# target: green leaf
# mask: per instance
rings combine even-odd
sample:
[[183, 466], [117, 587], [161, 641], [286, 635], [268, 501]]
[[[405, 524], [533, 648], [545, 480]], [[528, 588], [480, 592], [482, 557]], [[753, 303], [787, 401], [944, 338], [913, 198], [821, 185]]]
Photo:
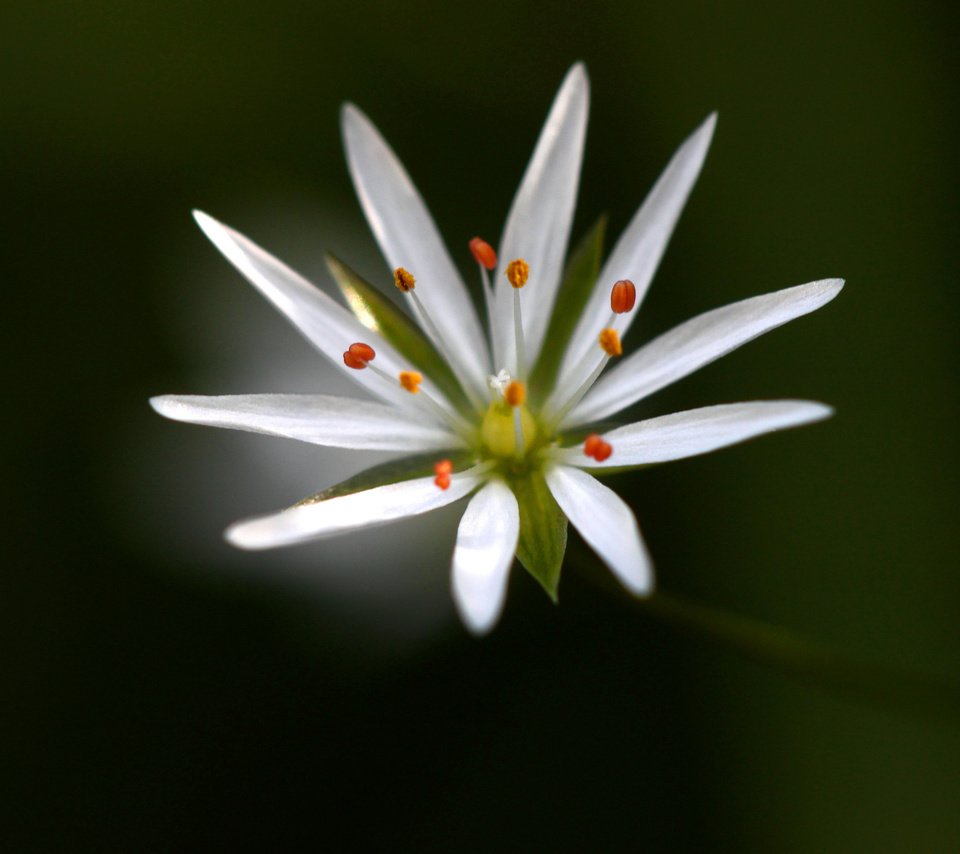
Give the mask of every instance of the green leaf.
[[471, 408], [453, 372], [429, 340], [406, 314], [376, 288], [334, 255], [328, 252], [325, 257], [328, 268], [351, 310], [365, 327], [380, 334], [416, 367], [423, 371], [454, 405], [464, 412], [470, 412]]
[[601, 263], [607, 216], [601, 216], [579, 245], [569, 259], [556, 300], [540, 356], [531, 374], [529, 385], [532, 399], [538, 403], [544, 400], [555, 383], [561, 360], [571, 336], [597, 280]]
[[567, 538], [567, 520], [550, 492], [542, 475], [538, 473], [521, 475], [511, 479], [510, 484], [519, 504], [520, 522], [520, 531], [517, 556], [524, 567], [542, 586], [553, 601], [557, 602], [557, 591]]
[[475, 457], [471, 452], [461, 449], [436, 451], [391, 460], [365, 470], [337, 484], [299, 501], [295, 506], [301, 506], [320, 502], [384, 485], [423, 477], [434, 474], [434, 464], [443, 459], [449, 459], [453, 463], [454, 471], [462, 471], [472, 466], [475, 462]]

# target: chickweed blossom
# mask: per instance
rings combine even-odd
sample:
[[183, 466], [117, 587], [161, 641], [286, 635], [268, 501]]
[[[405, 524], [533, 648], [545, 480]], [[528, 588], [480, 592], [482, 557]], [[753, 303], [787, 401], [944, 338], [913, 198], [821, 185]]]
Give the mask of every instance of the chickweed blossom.
[[810, 401], [774, 400], [708, 406], [616, 426], [611, 417], [741, 345], [830, 301], [841, 290], [842, 280], [825, 279], [757, 296], [697, 316], [625, 355], [622, 344], [700, 170], [714, 131], [715, 115], [709, 116], [679, 148], [603, 264], [598, 227], [565, 264], [587, 124], [589, 89], [586, 69], [577, 63], [563, 81], [511, 208], [497, 248], [476, 236], [459, 256], [476, 262], [485, 304], [484, 324], [422, 198], [396, 156], [368, 118], [352, 104], [343, 107], [341, 120], [349, 170], [363, 209], [409, 314], [331, 254], [327, 263], [346, 301], [345, 308], [244, 236], [200, 211], [195, 220], [216, 247], [311, 343], [357, 384], [364, 397], [277, 394], [215, 396], [167, 395], [150, 400], [157, 412], [176, 420], [263, 433], [353, 451], [397, 451], [398, 457], [275, 513], [236, 523], [225, 534], [239, 548], [265, 550], [397, 521], [466, 499], [452, 560], [452, 591], [462, 620], [474, 633], [488, 632], [500, 615], [514, 557], [556, 598], [569, 521], [632, 595], [649, 595], [654, 585], [652, 565], [632, 510], [600, 479], [606, 474], [709, 452], [772, 431], [824, 419], [830, 407]]

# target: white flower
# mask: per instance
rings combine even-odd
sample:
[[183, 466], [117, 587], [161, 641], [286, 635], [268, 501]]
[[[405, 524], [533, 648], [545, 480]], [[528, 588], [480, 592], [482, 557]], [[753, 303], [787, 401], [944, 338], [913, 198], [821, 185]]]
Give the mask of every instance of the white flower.
[[150, 401], [159, 413], [177, 420], [252, 431], [350, 450], [376, 449], [406, 453], [397, 463], [380, 466], [275, 514], [233, 524], [225, 536], [240, 548], [259, 549], [298, 543], [418, 515], [470, 496], [458, 530], [452, 570], [453, 595], [465, 624], [477, 633], [489, 630], [499, 617], [514, 556], [555, 596], [569, 520], [629, 591], [644, 596], [653, 590], [653, 571], [631, 509], [596, 477], [616, 471], [705, 453], [767, 432], [823, 419], [832, 411], [820, 403], [785, 400], [716, 405], [601, 430], [600, 422], [761, 334], [831, 301], [844, 284], [838, 279], [821, 280], [752, 298], [700, 315], [651, 341], [607, 370], [647, 288], [704, 159], [716, 121], [712, 115], [681, 145], [596, 276], [591, 274], [600, 252], [599, 228], [563, 271], [578, 182], [589, 99], [586, 70], [578, 64], [566, 75], [510, 211], [497, 254], [480, 239], [470, 243], [483, 280], [490, 340], [423, 201], [397, 158], [365, 115], [352, 105], [343, 107], [342, 126], [350, 173], [369, 223], [420, 330], [340, 261], [328, 259], [352, 313], [243, 236], [199, 211], [197, 223], [218, 248], [315, 346], [375, 399], [362, 400], [322, 395], [161, 396]]

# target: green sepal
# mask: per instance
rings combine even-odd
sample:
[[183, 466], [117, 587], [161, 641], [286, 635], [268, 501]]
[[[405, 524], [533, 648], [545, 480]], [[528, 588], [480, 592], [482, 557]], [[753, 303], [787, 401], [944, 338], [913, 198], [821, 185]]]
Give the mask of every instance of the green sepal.
[[529, 473], [510, 479], [510, 486], [519, 502], [520, 528], [517, 556], [523, 566], [541, 584], [552, 601], [557, 602], [557, 592], [567, 539], [567, 519], [550, 492], [541, 473]]
[[529, 384], [531, 397], [537, 403], [543, 402], [554, 385], [563, 355], [577, 323], [597, 282], [602, 257], [606, 226], [606, 216], [601, 216], [580, 243], [569, 259], [560, 286], [539, 358], [531, 373]]
[[393, 345], [400, 354], [411, 361], [411, 366], [422, 370], [452, 404], [464, 412], [470, 412], [470, 406], [455, 375], [430, 341], [407, 315], [376, 288], [329, 251], [325, 256], [328, 268], [352, 312], [365, 327], [377, 333]]
[[365, 470], [337, 484], [303, 499], [295, 504], [296, 507], [320, 502], [392, 483], [402, 482], [434, 474], [434, 464], [443, 459], [449, 459], [453, 464], [454, 471], [462, 471], [474, 465], [476, 461], [475, 455], [467, 449], [428, 452], [388, 461]]

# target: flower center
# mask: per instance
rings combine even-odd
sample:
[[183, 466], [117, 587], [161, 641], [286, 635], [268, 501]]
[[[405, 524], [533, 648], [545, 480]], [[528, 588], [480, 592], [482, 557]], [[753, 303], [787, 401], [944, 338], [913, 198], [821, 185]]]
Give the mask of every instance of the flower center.
[[[507, 265], [504, 272], [513, 290], [513, 322], [516, 348], [514, 374], [505, 368], [487, 379], [492, 399], [487, 406], [480, 392], [471, 393], [472, 385], [467, 376], [463, 388], [477, 408], [471, 413], [461, 413], [433, 397], [426, 387], [420, 388], [425, 376], [414, 370], [402, 370], [393, 377], [373, 364], [376, 354], [373, 348], [364, 342], [354, 342], [343, 354], [344, 364], [355, 370], [368, 369], [389, 386], [397, 383], [447, 424], [486, 464], [509, 476], [516, 476], [540, 468], [547, 446], [556, 443], [563, 418], [580, 400], [593, 384], [609, 361], [623, 353], [619, 334], [614, 325], [618, 316], [630, 312], [636, 304], [636, 288], [630, 280], [619, 280], [611, 288], [611, 317], [596, 339], [600, 352], [590, 351], [572, 373], [570, 385], [573, 391], [557, 389], [534, 415], [527, 404], [527, 369], [520, 292], [529, 281], [530, 267], [523, 258], [515, 258]], [[436, 324], [417, 295], [415, 276], [403, 267], [394, 269], [394, 283], [410, 301], [412, 309], [462, 382], [465, 378], [456, 358], [457, 348], [442, 328]], [[497, 349], [497, 328], [494, 322], [493, 293], [488, 272], [497, 266], [496, 251], [478, 236], [470, 241], [470, 250], [479, 267], [486, 297], [495, 353]], [[595, 433], [585, 439], [583, 453], [587, 457], [602, 463], [612, 454], [612, 446]], [[435, 466], [435, 483], [439, 489], [447, 489], [451, 484], [452, 463], [442, 459]], [[479, 429], [473, 418], [481, 414]]]
[[[484, 415], [481, 428], [481, 438], [484, 446], [492, 456], [504, 459], [522, 457], [535, 445], [539, 430], [536, 421], [528, 409], [525, 403], [515, 407], [510, 405], [504, 398], [492, 402]], [[522, 441], [518, 454], [518, 423]]]

